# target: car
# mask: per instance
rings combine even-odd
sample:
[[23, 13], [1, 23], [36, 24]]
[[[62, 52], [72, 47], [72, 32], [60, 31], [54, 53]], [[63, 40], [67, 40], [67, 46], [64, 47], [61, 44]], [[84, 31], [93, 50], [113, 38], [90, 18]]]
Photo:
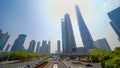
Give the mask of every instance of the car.
[[87, 67], [92, 67], [94, 65], [90, 64], [86, 64]]
[[23, 68], [30, 68], [32, 66], [28, 65]]

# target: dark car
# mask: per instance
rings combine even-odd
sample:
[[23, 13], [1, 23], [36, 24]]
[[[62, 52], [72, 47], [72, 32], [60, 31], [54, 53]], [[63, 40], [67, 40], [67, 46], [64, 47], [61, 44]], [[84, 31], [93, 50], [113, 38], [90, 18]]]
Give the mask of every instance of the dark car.
[[92, 67], [94, 65], [90, 64], [86, 64], [87, 67]]

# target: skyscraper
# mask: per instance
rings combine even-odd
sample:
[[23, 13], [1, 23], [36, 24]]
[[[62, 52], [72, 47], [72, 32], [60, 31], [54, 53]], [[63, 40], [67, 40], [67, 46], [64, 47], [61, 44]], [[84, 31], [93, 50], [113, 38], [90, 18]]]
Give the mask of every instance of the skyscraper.
[[8, 35], [8, 32], [4, 34], [4, 33], [1, 32], [0, 37], [0, 50], [3, 50], [5, 46], [5, 44], [6, 44], [8, 40], [10, 35]]
[[118, 37], [119, 42], [120, 40], [120, 31], [116, 25], [114, 24], [116, 23], [110, 22], [111, 25]]
[[39, 52], [40, 50], [40, 41], [38, 41], [36, 49], [36, 52]]
[[66, 30], [65, 26], [64, 19], [61, 20], [61, 24], [62, 28], [61, 26], [62, 30], [62, 49], [63, 51], [61, 52], [66, 53], [66, 48], [67, 50], [66, 43], [66, 33], [65, 28]]
[[1, 35], [2, 31], [0, 28], [0, 33]]
[[47, 53], [50, 54], [50, 49], [51, 41], [48, 41], [47, 48]]
[[111, 20], [111, 22], [110, 23], [115, 32], [118, 36], [119, 38], [118, 38], [120, 42], [120, 8], [120, 7], [117, 8], [108, 13], [108, 15]]
[[74, 37], [73, 30], [71, 22], [70, 17], [68, 13], [66, 13], [64, 17], [65, 18], [61, 20], [62, 28], [62, 39], [63, 53], [65, 54], [69, 54], [75, 51], [76, 47], [75, 38]]
[[15, 41], [11, 49], [11, 51], [24, 51], [24, 45], [23, 47], [26, 36], [25, 34], [20, 34], [19, 36]]
[[36, 40], [32, 40], [30, 43], [28, 50], [28, 52], [34, 52], [36, 42], [34, 41]]
[[94, 44], [95, 48], [101, 48], [109, 52], [110, 50], [111, 52], [111, 49], [106, 39], [104, 38], [100, 39], [96, 40], [98, 41], [94, 41]]
[[51, 42], [49, 41], [47, 45], [47, 41], [43, 40], [42, 45], [40, 48], [40, 51], [41, 53], [50, 54], [50, 46]]
[[90, 49], [94, 48], [92, 36], [91, 35], [83, 19], [79, 8], [78, 6], [75, 7], [76, 11], [77, 17], [79, 29], [81, 36], [84, 47]]
[[46, 51], [46, 43], [47, 43], [44, 39], [42, 42], [42, 46], [40, 47], [40, 51], [41, 53], [45, 53]]
[[59, 55], [61, 52], [60, 41], [59, 39], [57, 42], [57, 51]]
[[8, 53], [10, 46], [10, 44], [8, 44], [5, 49], [5, 51], [7, 51]]

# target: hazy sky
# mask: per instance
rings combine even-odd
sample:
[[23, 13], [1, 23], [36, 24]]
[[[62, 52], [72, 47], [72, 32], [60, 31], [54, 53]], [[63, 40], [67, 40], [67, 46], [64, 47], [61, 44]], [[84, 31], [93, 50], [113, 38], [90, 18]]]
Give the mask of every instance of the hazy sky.
[[120, 7], [120, 0], [0, 0], [0, 29], [2, 29], [4, 33], [5, 32], [9, 32], [10, 36], [10, 37], [7, 44], [11, 44], [11, 46], [13, 45], [14, 41], [18, 36], [20, 34], [27, 34], [27, 37], [24, 46], [27, 49], [31, 40], [36, 40], [37, 42], [40, 41], [42, 45], [42, 40], [51, 40], [51, 52], [53, 52], [56, 50], [57, 46], [57, 40], [61, 40], [61, 18], [63, 18], [65, 14], [65, 13], [69, 13], [71, 18], [73, 28], [75, 37], [75, 40], [78, 47], [83, 46], [80, 35], [78, 27], [76, 15], [75, 10], [75, 5], [79, 5], [80, 10], [81, 8], [82, 15], [94, 40], [100, 39], [102, 38], [106, 38], [110, 45], [113, 50], [115, 46], [120, 46], [120, 44], [118, 40], [117, 41], [117, 36], [109, 24], [110, 20], [107, 15], [108, 12], [118, 7]]

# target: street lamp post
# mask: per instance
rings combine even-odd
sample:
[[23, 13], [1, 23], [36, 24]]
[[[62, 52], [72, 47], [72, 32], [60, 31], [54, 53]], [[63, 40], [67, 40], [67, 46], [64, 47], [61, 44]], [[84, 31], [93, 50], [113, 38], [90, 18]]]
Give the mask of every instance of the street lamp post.
[[90, 60], [92, 64], [92, 58], [90, 56]]
[[10, 53], [9, 51], [7, 58], [7, 63], [9, 61]]

